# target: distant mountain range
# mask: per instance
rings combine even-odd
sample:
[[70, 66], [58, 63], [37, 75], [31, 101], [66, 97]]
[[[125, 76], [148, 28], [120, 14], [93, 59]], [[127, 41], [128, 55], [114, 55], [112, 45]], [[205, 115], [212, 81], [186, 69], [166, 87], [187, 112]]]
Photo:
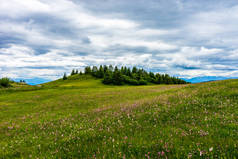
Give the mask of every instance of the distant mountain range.
[[189, 78], [191, 79], [187, 78], [181, 78], [184, 80], [188, 82], [195, 83], [205, 82], [212, 81], [220, 80], [231, 79], [237, 79], [238, 77], [229, 77], [215, 76], [201, 76], [203, 77], [199, 77]]

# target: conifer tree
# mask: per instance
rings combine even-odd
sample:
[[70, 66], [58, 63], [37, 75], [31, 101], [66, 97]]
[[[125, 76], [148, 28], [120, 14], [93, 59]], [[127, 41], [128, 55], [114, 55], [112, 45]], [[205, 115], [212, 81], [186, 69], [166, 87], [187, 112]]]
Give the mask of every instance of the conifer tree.
[[127, 68], [126, 65], [123, 69], [123, 70], [122, 74], [125, 75], [127, 74]]
[[132, 70], [132, 73], [137, 73], [137, 68], [134, 66]]
[[71, 73], [71, 75], [74, 75], [75, 74], [75, 70], [73, 69]]
[[64, 80], [68, 79], [67, 78], [66, 72], [65, 74], [64, 72], [63, 79]]
[[126, 70], [126, 75], [130, 77], [132, 77], [132, 73], [130, 68], [128, 66], [127, 72]]
[[109, 71], [113, 72], [114, 70], [113, 66], [111, 65], [109, 65]]
[[123, 76], [124, 72], [124, 67], [122, 66], [120, 70], [120, 71]]
[[91, 68], [92, 67], [88, 66], [84, 68], [86, 69], [85, 70], [84, 73], [87, 74], [91, 74], [92, 72]]
[[97, 75], [98, 70], [96, 66], [93, 66], [92, 71], [92, 75], [96, 77]]
[[148, 76], [148, 81], [154, 83], [155, 81], [155, 76], [153, 72], [150, 72]]
[[112, 78], [112, 74], [108, 69], [104, 75], [103, 83], [106, 84], [112, 84], [113, 82]]
[[99, 78], [103, 78], [104, 76], [104, 70], [102, 65], [101, 64], [97, 73], [97, 77]]
[[123, 83], [123, 78], [121, 73], [118, 69], [116, 65], [114, 72], [113, 73], [113, 78], [112, 76], [113, 82], [113, 84], [118, 85], [122, 85]]
[[104, 74], [106, 73], [108, 69], [107, 65], [105, 65], [103, 66]]

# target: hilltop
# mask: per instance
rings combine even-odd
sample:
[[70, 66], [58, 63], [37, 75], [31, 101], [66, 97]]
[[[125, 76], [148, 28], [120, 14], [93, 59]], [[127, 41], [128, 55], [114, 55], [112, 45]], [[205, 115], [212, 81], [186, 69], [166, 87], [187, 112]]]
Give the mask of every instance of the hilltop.
[[167, 85], [163, 84], [159, 85], [152, 84], [140, 86], [134, 86], [126, 85], [122, 86], [108, 85], [104, 85], [101, 80], [90, 75], [74, 75], [65, 80], [61, 79], [37, 86], [30, 86], [26, 85], [22, 88], [14, 88], [0, 89], [0, 158], [104, 158], [197, 158], [201, 157], [206, 158], [232, 158], [237, 157], [238, 129], [238, 80], [228, 80], [197, 84]]
[[[111, 65], [107, 66], [107, 65], [102, 66], [101, 64], [99, 67], [95, 66], [91, 67], [89, 66], [85, 67], [84, 72], [83, 72], [73, 69], [71, 73], [71, 76], [78, 75], [90, 75], [99, 79], [103, 79], [102, 82], [107, 85], [137, 85], [158, 84], [186, 84], [190, 83], [184, 80], [180, 79], [177, 77], [172, 77], [167, 74], [162, 74], [158, 73], [148, 72], [142, 68], [138, 68], [134, 66], [132, 69], [129, 67], [123, 66], [120, 68], [116, 66], [114, 67]], [[65, 72], [62, 80], [67, 80], [67, 76]]]

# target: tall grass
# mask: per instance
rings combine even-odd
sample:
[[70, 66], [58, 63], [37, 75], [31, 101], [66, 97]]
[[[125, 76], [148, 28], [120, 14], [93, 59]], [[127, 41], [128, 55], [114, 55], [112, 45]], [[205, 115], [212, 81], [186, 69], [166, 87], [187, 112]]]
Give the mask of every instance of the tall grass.
[[79, 81], [75, 80], [64, 82], [64, 80], [50, 83], [38, 90], [12, 92], [0, 95], [0, 158], [98, 158], [192, 158], [238, 158], [238, 117], [238, 80], [232, 80], [215, 82], [192, 85], [175, 85], [121, 86], [105, 86], [96, 80]]

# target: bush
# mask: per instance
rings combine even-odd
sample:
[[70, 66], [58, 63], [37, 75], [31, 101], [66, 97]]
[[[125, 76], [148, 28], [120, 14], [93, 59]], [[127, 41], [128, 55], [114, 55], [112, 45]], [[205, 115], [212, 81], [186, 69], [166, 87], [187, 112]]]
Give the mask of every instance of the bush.
[[128, 84], [133, 85], [139, 85], [139, 82], [137, 80], [133, 79], [129, 79], [128, 82]]
[[4, 78], [0, 79], [0, 86], [5, 87], [10, 87], [10, 82], [11, 82], [9, 78]]
[[139, 81], [139, 85], [147, 85], [147, 81], [142, 79], [140, 80]]

